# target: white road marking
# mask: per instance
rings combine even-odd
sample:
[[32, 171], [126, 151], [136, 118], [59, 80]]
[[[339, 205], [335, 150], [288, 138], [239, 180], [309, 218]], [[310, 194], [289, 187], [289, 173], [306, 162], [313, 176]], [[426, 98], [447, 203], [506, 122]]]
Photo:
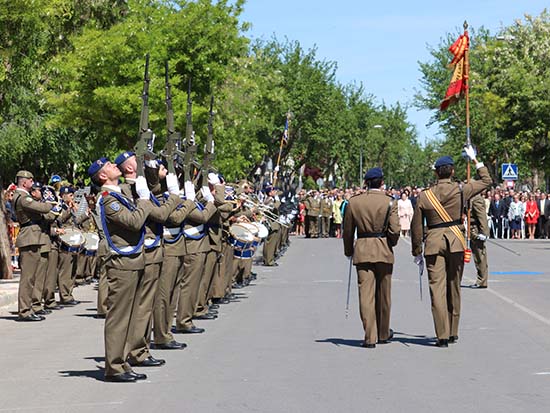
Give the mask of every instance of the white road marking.
[[344, 281], [340, 280], [315, 280], [312, 282], [319, 283], [341, 283]]
[[13, 412], [14, 411], [40, 410], [53, 411], [51, 410], [57, 411], [68, 408], [91, 407], [107, 406], [111, 406], [122, 405], [124, 402], [109, 402], [105, 403], [87, 403], [65, 404], [46, 405], [36, 406], [30, 406], [11, 408], [1, 408], [0, 412], [7, 411]]

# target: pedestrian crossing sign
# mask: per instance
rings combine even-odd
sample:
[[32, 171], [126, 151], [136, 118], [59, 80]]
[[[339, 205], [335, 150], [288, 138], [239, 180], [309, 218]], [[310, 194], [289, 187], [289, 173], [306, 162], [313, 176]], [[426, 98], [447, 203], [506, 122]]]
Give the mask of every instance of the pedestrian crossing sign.
[[517, 164], [507, 163], [503, 163], [501, 169], [501, 178], [504, 180], [518, 180], [518, 168]]

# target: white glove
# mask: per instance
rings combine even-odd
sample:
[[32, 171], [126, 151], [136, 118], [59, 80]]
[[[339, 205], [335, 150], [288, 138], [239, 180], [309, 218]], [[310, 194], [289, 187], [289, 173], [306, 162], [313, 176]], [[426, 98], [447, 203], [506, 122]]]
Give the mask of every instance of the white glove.
[[140, 176], [136, 178], [135, 183], [135, 188], [137, 193], [139, 197], [139, 199], [146, 200], [150, 199], [150, 192], [148, 188], [146, 179], [142, 176]]
[[483, 242], [487, 240], [487, 236], [483, 234], [478, 234], [477, 237], [477, 239]]
[[188, 200], [194, 201], [196, 197], [195, 190], [193, 183], [190, 181], [186, 181], [184, 184], [185, 195]]
[[179, 184], [178, 179], [176, 175], [172, 173], [168, 173], [166, 177], [166, 182], [168, 191], [172, 194], [178, 195], [179, 193]]
[[466, 156], [471, 160], [474, 160], [476, 157], [476, 151], [474, 147], [470, 144], [471, 145], [464, 145], [463, 151]]
[[275, 172], [278, 172], [280, 169], [279, 165], [278, 167], [277, 165], [274, 169]]
[[145, 163], [146, 166], [153, 169], [157, 169], [159, 165], [158, 161], [156, 160], [146, 160]]
[[204, 198], [207, 202], [214, 202], [214, 197], [211, 192], [208, 186], [204, 186], [201, 188], [201, 192]]

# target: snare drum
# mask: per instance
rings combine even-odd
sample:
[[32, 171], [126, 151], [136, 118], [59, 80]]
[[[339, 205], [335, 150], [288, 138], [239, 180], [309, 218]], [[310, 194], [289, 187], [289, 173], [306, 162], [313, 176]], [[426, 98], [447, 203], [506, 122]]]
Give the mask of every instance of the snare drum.
[[257, 233], [257, 237], [261, 239], [262, 239], [266, 238], [269, 234], [269, 230], [264, 224], [257, 222], [252, 223], [252, 225], [254, 225], [258, 231]]
[[61, 243], [61, 249], [68, 252], [73, 253], [79, 253], [82, 249], [85, 243], [85, 239], [82, 232], [75, 228], [64, 228], [64, 233], [59, 236]]
[[99, 243], [99, 236], [97, 233], [91, 232], [87, 232], [83, 234], [85, 241], [84, 245], [85, 253], [87, 256], [91, 256], [95, 255], [98, 249]]
[[231, 235], [229, 241], [236, 249], [240, 250], [244, 250], [250, 248], [257, 240], [256, 235], [258, 231], [254, 225], [246, 223], [238, 223], [232, 225], [229, 230]]

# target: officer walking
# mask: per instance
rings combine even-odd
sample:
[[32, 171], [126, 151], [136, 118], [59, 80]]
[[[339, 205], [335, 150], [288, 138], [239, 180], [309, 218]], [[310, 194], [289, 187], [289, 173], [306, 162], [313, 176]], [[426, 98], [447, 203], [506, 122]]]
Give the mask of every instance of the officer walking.
[[[356, 267], [358, 278], [360, 313], [365, 333], [363, 346], [367, 348], [375, 348], [377, 342], [383, 344], [391, 340], [393, 333], [390, 328], [391, 292], [391, 278], [394, 260], [393, 247], [397, 244], [400, 234], [400, 229], [397, 204], [382, 191], [383, 179], [383, 172], [381, 168], [376, 167], [369, 170], [365, 176], [367, 192], [351, 198], [345, 212], [343, 237], [345, 255], [351, 259]], [[354, 245], [354, 234], [357, 229], [357, 240]]]
[[[422, 264], [423, 241], [425, 233], [424, 255], [426, 260], [428, 273], [433, 316], [438, 347], [448, 347], [448, 343], [455, 343], [458, 339], [458, 327], [460, 316], [460, 287], [464, 266], [464, 252], [466, 248], [462, 218], [464, 203], [491, 185], [492, 180], [487, 169], [482, 162], [477, 162], [474, 148], [470, 145], [464, 148], [466, 154], [475, 164], [481, 179], [462, 185], [452, 180], [454, 173], [454, 160], [449, 156], [444, 156], [438, 159], [434, 165], [437, 178], [436, 184], [422, 192], [419, 196], [411, 224], [412, 253], [417, 264]], [[425, 219], [427, 223], [427, 229], [422, 225]]]
[[485, 202], [482, 196], [478, 194], [471, 199], [471, 212], [470, 229], [471, 247], [477, 274], [477, 279], [476, 283], [470, 286], [470, 288], [479, 289], [487, 288], [488, 274], [488, 267], [486, 241], [489, 235], [489, 229], [487, 215], [485, 209]]

